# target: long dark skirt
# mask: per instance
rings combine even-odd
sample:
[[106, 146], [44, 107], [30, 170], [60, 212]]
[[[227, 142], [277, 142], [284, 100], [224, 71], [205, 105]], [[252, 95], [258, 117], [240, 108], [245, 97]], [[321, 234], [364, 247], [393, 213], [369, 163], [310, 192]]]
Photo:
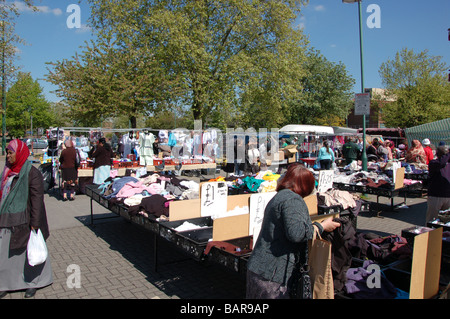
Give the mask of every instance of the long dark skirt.
[[288, 299], [290, 298], [287, 287], [275, 282], [267, 280], [261, 276], [252, 272], [252, 271], [247, 270], [247, 278], [246, 299]]
[[62, 190], [67, 191], [71, 192], [75, 191], [78, 186], [78, 170], [75, 168], [62, 168], [61, 173], [62, 171]]

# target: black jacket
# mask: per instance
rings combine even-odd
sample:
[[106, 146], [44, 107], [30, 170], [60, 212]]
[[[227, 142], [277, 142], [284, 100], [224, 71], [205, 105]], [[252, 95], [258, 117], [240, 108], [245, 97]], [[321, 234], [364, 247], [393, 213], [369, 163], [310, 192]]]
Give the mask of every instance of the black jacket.
[[428, 196], [450, 198], [450, 183], [447, 179], [443, 177], [440, 170], [445, 167], [447, 163], [450, 163], [450, 152], [440, 158], [430, 161], [428, 167], [429, 167], [428, 190]]
[[91, 159], [95, 159], [94, 165], [93, 167], [94, 169], [103, 166], [108, 165], [106, 166], [111, 166], [111, 159], [112, 155], [111, 151], [104, 147], [105, 146], [97, 145], [97, 147], [90, 150], [88, 154]]

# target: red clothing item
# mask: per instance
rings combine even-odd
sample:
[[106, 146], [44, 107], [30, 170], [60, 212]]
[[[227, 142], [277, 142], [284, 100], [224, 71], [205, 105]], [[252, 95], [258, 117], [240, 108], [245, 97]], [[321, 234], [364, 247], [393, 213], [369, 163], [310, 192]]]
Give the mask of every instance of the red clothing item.
[[434, 159], [434, 157], [433, 152], [430, 146], [426, 146], [425, 148], [424, 146], [424, 150], [426, 155], [426, 164], [428, 165], [430, 161]]

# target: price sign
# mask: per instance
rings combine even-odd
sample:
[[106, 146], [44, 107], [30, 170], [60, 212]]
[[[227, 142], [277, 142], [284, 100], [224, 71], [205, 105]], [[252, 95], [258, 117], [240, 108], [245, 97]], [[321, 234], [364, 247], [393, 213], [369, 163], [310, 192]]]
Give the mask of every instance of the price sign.
[[201, 217], [210, 216], [214, 217], [222, 215], [227, 212], [227, 200], [228, 188], [226, 183], [222, 182], [207, 182], [201, 184]]
[[355, 115], [370, 115], [370, 94], [368, 93], [363, 93], [359, 94], [355, 94]]
[[316, 191], [321, 192], [325, 192], [329, 189], [333, 187], [334, 171], [332, 170], [321, 170], [320, 172], [319, 170], [318, 190]]
[[250, 213], [249, 219], [250, 217], [249, 224], [249, 236], [253, 235], [253, 244], [254, 246], [259, 235], [262, 224], [265, 209], [268, 203], [277, 192], [269, 192], [267, 193], [262, 193], [254, 194], [250, 196], [250, 210], [249, 215]]

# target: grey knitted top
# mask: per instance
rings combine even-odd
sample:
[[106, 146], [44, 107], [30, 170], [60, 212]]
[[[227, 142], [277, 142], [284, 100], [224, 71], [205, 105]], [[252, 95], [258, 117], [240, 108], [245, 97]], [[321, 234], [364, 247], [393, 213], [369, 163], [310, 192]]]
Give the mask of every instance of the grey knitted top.
[[[247, 268], [248, 270], [261, 276], [268, 280], [286, 285], [292, 273], [295, 261], [295, 253], [299, 251], [302, 255], [307, 247], [308, 240], [312, 238], [314, 230], [309, 214], [307, 206], [302, 197], [289, 189], [282, 189], [269, 202], [266, 207], [260, 233], [248, 263]], [[319, 231], [322, 232], [322, 228], [319, 224]]]

